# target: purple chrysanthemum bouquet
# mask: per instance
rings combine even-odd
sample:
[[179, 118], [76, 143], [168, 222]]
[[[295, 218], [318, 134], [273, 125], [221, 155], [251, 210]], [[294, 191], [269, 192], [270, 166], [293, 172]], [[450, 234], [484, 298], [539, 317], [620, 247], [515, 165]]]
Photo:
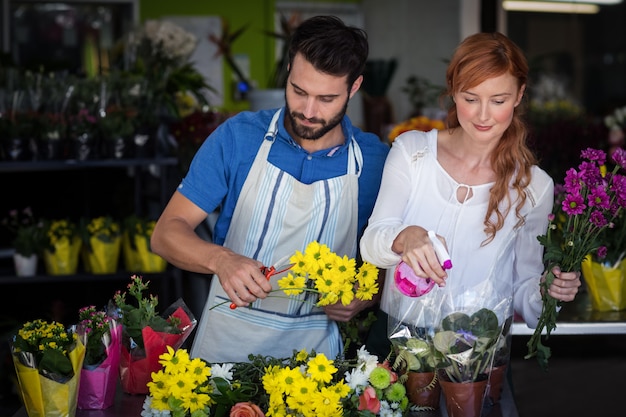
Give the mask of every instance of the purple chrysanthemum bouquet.
[[608, 173], [606, 169], [606, 152], [589, 148], [581, 152], [582, 161], [577, 169], [571, 168], [566, 172], [563, 198], [550, 216], [550, 223], [546, 234], [537, 237], [545, 249], [543, 260], [547, 273], [545, 279], [541, 284], [543, 305], [538, 324], [527, 345], [528, 351], [526, 359], [536, 356], [542, 369], [547, 370], [548, 360], [551, 354], [550, 348], [542, 344], [542, 332], [546, 329], [546, 340], [556, 327], [556, 319], [562, 302], [549, 295], [547, 291], [555, 277], [551, 270], [558, 265], [562, 271], [580, 271], [582, 262], [586, 256], [598, 250], [602, 245], [599, 236], [603, 230], [614, 227], [621, 211], [626, 208], [626, 177], [618, 172], [626, 167], [626, 150], [618, 149], [610, 155], [616, 166]]

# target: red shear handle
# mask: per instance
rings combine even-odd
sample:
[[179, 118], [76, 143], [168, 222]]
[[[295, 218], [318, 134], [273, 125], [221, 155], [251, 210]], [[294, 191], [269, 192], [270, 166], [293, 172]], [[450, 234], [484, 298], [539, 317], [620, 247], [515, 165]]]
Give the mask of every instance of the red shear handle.
[[[276, 271], [274, 266], [269, 267], [263, 266], [259, 268], [261, 271], [265, 276], [268, 281], [272, 275], [276, 274]], [[229, 308], [233, 310], [237, 308], [237, 306], [235, 303], [231, 303]]]

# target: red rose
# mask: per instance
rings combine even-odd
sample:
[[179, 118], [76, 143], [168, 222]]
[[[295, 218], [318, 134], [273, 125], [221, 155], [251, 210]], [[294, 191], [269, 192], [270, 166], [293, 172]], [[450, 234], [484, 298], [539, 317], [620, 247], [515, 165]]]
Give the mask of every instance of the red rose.
[[265, 415], [262, 411], [257, 405], [250, 402], [239, 402], [231, 408], [229, 416], [232, 417], [265, 417]]

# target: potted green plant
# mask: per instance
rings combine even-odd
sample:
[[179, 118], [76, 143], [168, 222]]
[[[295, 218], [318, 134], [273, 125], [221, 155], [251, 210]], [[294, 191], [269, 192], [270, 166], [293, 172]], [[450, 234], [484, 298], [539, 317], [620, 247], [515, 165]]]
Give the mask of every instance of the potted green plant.
[[462, 312], [454, 312], [445, 317], [433, 335], [433, 343], [437, 358], [437, 366], [444, 396], [446, 400], [446, 408], [450, 417], [471, 416], [479, 416], [488, 382], [489, 374], [498, 345], [498, 341], [502, 334], [502, 328], [495, 313], [491, 309], [482, 308], [470, 315]]
[[12, 235], [12, 239], [11, 243], [14, 250], [14, 262], [16, 275], [21, 276], [30, 276], [35, 275], [39, 257], [44, 246], [44, 226], [42, 221], [36, 219], [31, 208], [27, 207], [21, 210], [11, 210], [6, 217], [2, 219], [2, 225], [7, 228]]
[[410, 401], [421, 411], [438, 410], [441, 388], [436, 372], [436, 363], [433, 345], [423, 338], [415, 337], [408, 338], [392, 338], [395, 356], [393, 368], [399, 372], [407, 390], [407, 395]]

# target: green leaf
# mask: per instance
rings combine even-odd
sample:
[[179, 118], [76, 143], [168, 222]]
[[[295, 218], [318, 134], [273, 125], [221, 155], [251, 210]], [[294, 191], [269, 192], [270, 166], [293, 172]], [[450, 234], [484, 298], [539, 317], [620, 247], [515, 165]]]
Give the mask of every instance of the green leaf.
[[73, 370], [72, 365], [68, 357], [61, 352], [57, 350], [51, 349], [47, 349], [44, 353], [39, 364], [39, 369], [65, 376], [69, 376], [73, 374]]
[[449, 330], [455, 332], [462, 329], [466, 331], [470, 331], [470, 326], [471, 320], [469, 316], [463, 313], [456, 312], [449, 315], [442, 320], [442, 328], [445, 330]]

